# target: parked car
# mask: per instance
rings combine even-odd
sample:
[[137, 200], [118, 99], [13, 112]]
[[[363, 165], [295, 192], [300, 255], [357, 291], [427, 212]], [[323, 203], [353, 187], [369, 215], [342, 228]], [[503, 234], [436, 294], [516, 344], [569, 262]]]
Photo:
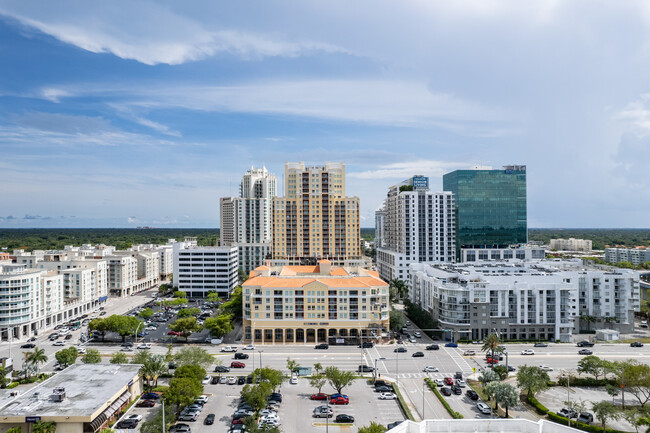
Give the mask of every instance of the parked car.
[[137, 422], [136, 421], [126, 420], [122, 420], [115, 424], [116, 429], [133, 429], [137, 426]]
[[219, 384], [221, 379], [221, 376], [213, 376], [210, 382], [212, 384]]
[[209, 384], [212, 378], [210, 377], [212, 376], [206, 375], [202, 381], [201, 383], [204, 385], [205, 385]]
[[333, 409], [329, 407], [325, 406], [320, 406], [316, 408], [315, 408], [313, 412], [313, 416], [319, 418], [329, 418], [333, 417]]
[[181, 333], [174, 331], [170, 331], [166, 334], [169, 335], [176, 336], [180, 336], [181, 334]]
[[454, 375], [454, 379], [462, 379], [463, 377], [462, 372], [456, 372]]
[[450, 386], [454, 384], [454, 380], [450, 377], [446, 377], [444, 378], [445, 384]]
[[141, 398], [144, 399], [152, 399], [156, 400], [160, 398], [160, 395], [156, 393], [150, 392], [148, 393], [143, 394]]
[[462, 388], [466, 387], [466, 382], [462, 379], [456, 379], [455, 384], [460, 387]]
[[648, 325], [647, 321], [643, 320], [644, 321], [641, 321], [640, 327], [643, 328], [648, 328]]
[[456, 348], [458, 347], [458, 344], [453, 342], [450, 342], [445, 344], [445, 347]]
[[394, 351], [396, 353], [403, 353], [407, 352], [407, 349], [403, 347], [398, 347], [400, 348], [395, 348]]
[[414, 334], [415, 337], [417, 338], [421, 338], [421, 333], [416, 331]]
[[[276, 401], [280, 403], [282, 402], [282, 395], [279, 393], [272, 393], [269, 397], [268, 399], [271, 401]], [[345, 396], [346, 398], [348, 397], [346, 396]]]
[[388, 393], [382, 393], [379, 395], [379, 399], [384, 400], [392, 400], [397, 398], [396, 394], [395, 394], [391, 392], [386, 392]]
[[441, 379], [434, 379], [435, 384], [439, 387], [443, 387], [444, 385], [444, 381]]
[[476, 354], [476, 352], [472, 350], [468, 350], [463, 353], [463, 356], [475, 356]]
[[312, 394], [310, 397], [311, 400], [326, 400], [328, 399], [328, 395], [324, 393], [319, 393], [315, 394]]
[[483, 414], [490, 415], [492, 412], [491, 408], [485, 403], [483, 402], [478, 402], [476, 405], [477, 409]]
[[479, 398], [478, 394], [474, 391], [473, 390], [469, 390], [466, 392], [466, 396], [471, 400], [475, 401], [479, 399]]
[[462, 395], [462, 389], [461, 387], [457, 385], [453, 385], [451, 388], [452, 392], [457, 395]]
[[51, 346], [63, 346], [66, 344], [62, 341], [58, 341], [52, 344], [54, 345]]
[[437, 367], [433, 366], [426, 366], [425, 368], [424, 366], [423, 372], [437, 372], [440, 370]]
[[243, 385], [246, 384], [246, 376], [238, 376], [237, 380], [237, 384], [239, 385]]
[[562, 408], [561, 410], [557, 412], [557, 414], [566, 418], [577, 418], [578, 414], [575, 410], [567, 408]]
[[354, 417], [350, 415], [344, 414], [339, 414], [341, 415], [337, 415], [335, 419], [335, 422], [340, 423], [353, 423], [354, 421]]
[[530, 349], [526, 349], [521, 352], [521, 355], [534, 355], [534, 350]]
[[577, 343], [577, 347], [593, 347], [595, 343], [584, 340]]
[[539, 368], [543, 371], [550, 372], [548, 371], [552, 371], [554, 370], [550, 367], [545, 365], [539, 365], [538, 368]]
[[191, 429], [189, 425], [181, 423], [173, 425], [172, 425], [169, 430], [170, 433], [191, 433]]
[[200, 395], [196, 400], [197, 403], [203, 404], [207, 403], [208, 400], [209, 402], [209, 396], [207, 395]]
[[236, 385], [237, 383], [237, 378], [233, 376], [229, 377], [228, 378], [228, 384], [231, 385]]
[[538, 347], [543, 348], [548, 347], [548, 344], [543, 342], [537, 342], [539, 343], [535, 343], [534, 347]]
[[297, 376], [293, 375], [290, 380], [289, 383], [292, 384], [298, 384], [298, 380]]
[[232, 361], [230, 365], [230, 368], [245, 368], [245, 363], [237, 361]]
[[248, 345], [242, 348], [242, 350], [255, 350], [255, 346], [251, 344]]
[[426, 350], [439, 350], [439, 345], [437, 344], [430, 344], [425, 347]]
[[72, 339], [72, 334], [69, 334], [65, 336], [65, 339], [68, 340]]
[[211, 413], [212, 414], [208, 414], [205, 419], [204, 422], [205, 425], [212, 425], [214, 422], [215, 418], [215, 414]]
[[632, 347], [644, 347], [644, 344], [640, 342], [634, 342], [629, 345]]
[[376, 380], [374, 383], [374, 385], [376, 388], [380, 386], [390, 386], [390, 383], [384, 380]]
[[155, 406], [155, 402], [152, 400], [140, 400], [136, 405], [136, 407], [153, 407]]
[[391, 423], [386, 426], [387, 428], [387, 430], [391, 430], [392, 428], [396, 427], [402, 423], [404, 421], [398, 421]]
[[345, 405], [349, 404], [349, 399], [342, 396], [338, 396], [340, 397], [331, 398], [330, 403], [330, 404], [335, 405]]
[[236, 353], [235, 352], [234, 359], [248, 359], [249, 357], [249, 355], [244, 353]]
[[375, 391], [380, 393], [389, 392], [393, 392], [393, 388], [390, 386], [378, 386], [380, 387], [375, 387]]
[[588, 349], [582, 349], [578, 351], [579, 356], [580, 355], [592, 355], [593, 353], [593, 351]]
[[440, 389], [440, 392], [445, 396], [451, 396], [452, 394], [452, 392], [450, 388], [444, 387]]
[[581, 412], [578, 417], [576, 421], [587, 424], [591, 424], [594, 420], [594, 418], [592, 414], [588, 412]]
[[328, 349], [329, 347], [329, 345], [324, 343], [320, 343], [322, 344], [318, 344], [313, 348], [318, 349]]
[[130, 421], [134, 421], [137, 423], [141, 421], [142, 421], [142, 415], [137, 414], [134, 414], [130, 415], [126, 418], [122, 420], [125, 420]]

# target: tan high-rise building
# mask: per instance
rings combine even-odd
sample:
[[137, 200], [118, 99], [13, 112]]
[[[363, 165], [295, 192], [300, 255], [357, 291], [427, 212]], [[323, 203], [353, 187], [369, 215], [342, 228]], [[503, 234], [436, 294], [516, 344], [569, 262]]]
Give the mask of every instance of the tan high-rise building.
[[323, 166], [306, 167], [304, 163], [285, 163], [285, 197], [273, 197], [272, 224], [272, 260], [284, 260], [289, 264], [314, 264], [321, 259], [327, 259], [338, 265], [343, 265], [347, 261], [358, 260], [362, 257], [359, 244], [360, 234], [359, 218], [360, 206], [359, 197], [345, 197], [345, 163], [328, 163]]

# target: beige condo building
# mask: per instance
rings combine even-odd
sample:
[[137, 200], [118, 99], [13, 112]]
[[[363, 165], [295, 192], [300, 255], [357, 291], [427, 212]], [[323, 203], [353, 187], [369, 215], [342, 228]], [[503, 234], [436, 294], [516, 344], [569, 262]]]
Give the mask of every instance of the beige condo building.
[[249, 278], [243, 285], [243, 323], [245, 340], [254, 343], [310, 343], [355, 344], [365, 341], [378, 341], [386, 336], [389, 328], [389, 295], [388, 284], [381, 280], [377, 272], [354, 266], [336, 267], [328, 260], [321, 260], [316, 266], [261, 266], [252, 271]]
[[339, 266], [361, 258], [359, 216], [360, 206], [358, 197], [345, 197], [345, 164], [328, 162], [323, 166], [305, 166], [304, 162], [285, 164], [285, 197], [273, 197], [272, 222], [272, 258], [276, 263], [314, 265], [321, 259], [328, 259]]

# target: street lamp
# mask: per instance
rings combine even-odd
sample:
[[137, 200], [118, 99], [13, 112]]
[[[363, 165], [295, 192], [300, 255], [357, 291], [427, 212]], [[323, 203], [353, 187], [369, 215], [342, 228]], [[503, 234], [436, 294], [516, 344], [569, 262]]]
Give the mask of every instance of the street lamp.
[[258, 350], [258, 351], [260, 358], [260, 369], [263, 368], [262, 357], [262, 352], [263, 352], [262, 350]]
[[561, 369], [561, 371], [567, 378], [567, 404], [569, 411], [569, 413], [567, 417], [568, 421], [568, 425], [570, 428], [571, 422], [571, 411], [572, 411], [570, 399], [570, 370], [568, 369]]
[[140, 323], [136, 329], [135, 333], [134, 334], [134, 342], [137, 343], [137, 334], [140, 327], [141, 326], [142, 326], [144, 322], [140, 322]]
[[377, 364], [378, 360], [385, 360], [384, 356], [379, 358], [376, 358], [374, 361], [373, 379], [373, 386], [376, 381], [377, 371]]

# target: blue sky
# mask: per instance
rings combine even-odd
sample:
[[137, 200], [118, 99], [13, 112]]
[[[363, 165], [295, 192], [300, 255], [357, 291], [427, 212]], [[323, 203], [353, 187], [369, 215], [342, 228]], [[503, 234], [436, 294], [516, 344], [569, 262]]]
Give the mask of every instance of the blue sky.
[[347, 194], [361, 197], [363, 227], [373, 227], [375, 212], [391, 185], [414, 174], [430, 175], [432, 187], [440, 190], [442, 173], [475, 165], [525, 164], [528, 168], [529, 227], [650, 227], [650, 3], [641, 1], [418, 1], [238, 2], [192, 1], [44, 1], [0, 2], [0, 227], [218, 227], [218, 198], [238, 193], [236, 187], [247, 167], [264, 165], [282, 179], [284, 161], [304, 161], [308, 164], [345, 160], [347, 167]]

